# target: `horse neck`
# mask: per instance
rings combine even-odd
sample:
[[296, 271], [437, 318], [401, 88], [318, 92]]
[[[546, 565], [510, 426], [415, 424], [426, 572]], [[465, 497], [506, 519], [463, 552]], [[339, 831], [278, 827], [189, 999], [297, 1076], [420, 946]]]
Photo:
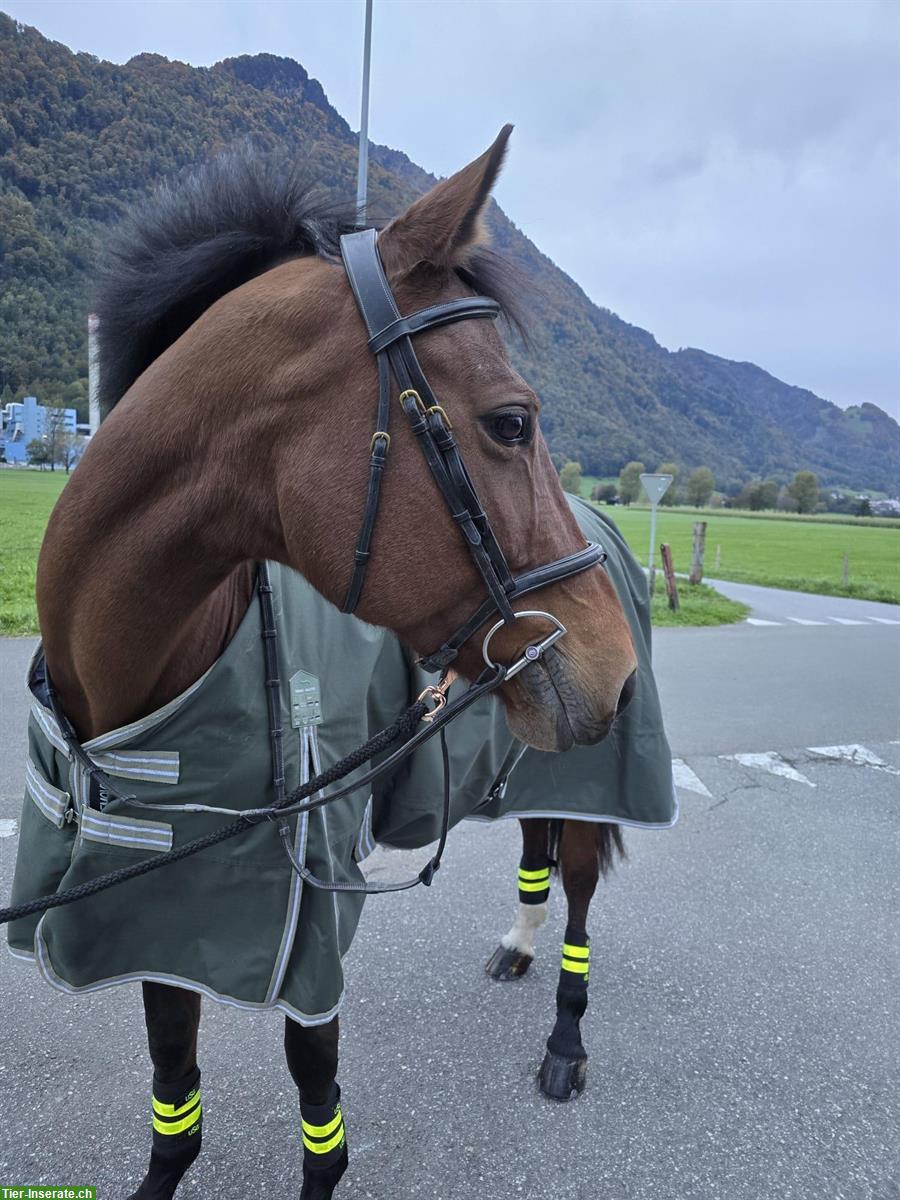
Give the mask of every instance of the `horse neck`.
[[[165, 411], [158, 380], [139, 384], [103, 424], [54, 509], [40, 554], [37, 587], [38, 612], [47, 665], [63, 706], [83, 740], [146, 715], [183, 691], [217, 659], [240, 623], [252, 595], [256, 560], [281, 556], [278, 516], [270, 487], [260, 486], [256, 495], [238, 482], [229, 466], [235, 445], [244, 446], [244, 474], [261, 481], [268, 476], [264, 450], [250, 428], [241, 429], [240, 406], [221, 397], [215, 425], [198, 410]], [[176, 421], [177, 446], [171, 438], [170, 419]]]

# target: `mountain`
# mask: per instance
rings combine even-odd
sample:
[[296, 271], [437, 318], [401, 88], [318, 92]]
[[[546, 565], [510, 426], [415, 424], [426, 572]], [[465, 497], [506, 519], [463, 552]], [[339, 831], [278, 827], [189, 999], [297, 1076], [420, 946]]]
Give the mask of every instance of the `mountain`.
[[[304, 160], [326, 191], [345, 199], [355, 195], [356, 139], [347, 122], [330, 106], [321, 85], [296, 61], [268, 54], [231, 58], [208, 68], [196, 68], [153, 54], [140, 54], [122, 66], [72, 51], [0, 13], [0, 402], [26, 389], [45, 397], [60, 396], [84, 413], [86, 405], [86, 322], [91, 268], [108, 224], [160, 180], [241, 139]], [[513, 358], [543, 399], [543, 428], [557, 458], [577, 458], [591, 474], [615, 473], [627, 459], [638, 458], [654, 468], [663, 460], [712, 467], [719, 487], [732, 488], [752, 476], [772, 475], [783, 481], [800, 468], [814, 469], [824, 483], [900, 491], [900, 426], [878, 408], [866, 403], [845, 411], [803, 389], [786, 385], [752, 364], [735, 363], [695, 349], [668, 352], [651, 335], [596, 305], [493, 205], [490, 216], [495, 247], [513, 260], [532, 289], [528, 300], [534, 318], [529, 347], [512, 344]], [[399, 151], [374, 145], [370, 153], [370, 213], [389, 217], [435, 181]]]

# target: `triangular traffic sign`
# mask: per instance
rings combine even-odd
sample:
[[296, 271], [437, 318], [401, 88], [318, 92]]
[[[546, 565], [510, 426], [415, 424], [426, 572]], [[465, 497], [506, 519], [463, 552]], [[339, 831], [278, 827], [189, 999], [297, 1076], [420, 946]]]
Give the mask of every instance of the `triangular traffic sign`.
[[667, 490], [674, 478], [672, 474], [660, 474], [646, 473], [641, 475], [640, 479], [646, 493], [652, 505], [657, 504]]

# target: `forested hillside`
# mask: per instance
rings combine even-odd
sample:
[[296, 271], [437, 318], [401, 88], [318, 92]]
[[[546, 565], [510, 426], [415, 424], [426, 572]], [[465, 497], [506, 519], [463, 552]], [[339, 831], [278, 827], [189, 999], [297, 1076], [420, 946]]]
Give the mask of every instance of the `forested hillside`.
[[[305, 161], [324, 189], [345, 200], [355, 195], [356, 141], [346, 121], [330, 106], [320, 84], [296, 62], [271, 55], [245, 56], [200, 69], [145, 53], [120, 66], [70, 51], [0, 13], [0, 395], [7, 400], [27, 389], [44, 399], [59, 395], [85, 412], [86, 400], [85, 317], [89, 301], [90, 271], [108, 223], [161, 179], [240, 139]], [[900, 427], [887, 415], [868, 403], [844, 411], [804, 390], [784, 384], [751, 364], [729, 362], [695, 349], [669, 353], [648, 334], [594, 304], [494, 206], [491, 219], [496, 247], [512, 258], [534, 286], [532, 344], [512, 347], [517, 363], [544, 400], [544, 429], [555, 454], [578, 459], [593, 474], [615, 473], [626, 459], [711, 466], [721, 487], [735, 486], [753, 474], [786, 479], [801, 467], [816, 471], [823, 482], [896, 491], [900, 488]], [[434, 180], [398, 151], [375, 146], [370, 157], [370, 212], [389, 217]]]

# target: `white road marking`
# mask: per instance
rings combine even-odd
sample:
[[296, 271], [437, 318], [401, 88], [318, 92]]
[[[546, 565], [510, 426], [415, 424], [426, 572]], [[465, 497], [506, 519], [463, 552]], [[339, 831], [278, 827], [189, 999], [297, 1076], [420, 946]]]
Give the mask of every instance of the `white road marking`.
[[797, 782], [803, 783], [812, 788], [816, 786], [813, 782], [783, 760], [781, 756], [772, 750], [759, 753], [749, 753], [719, 756], [720, 758], [733, 760], [746, 767], [763, 770], [768, 773]]
[[705, 797], [712, 798], [712, 794], [706, 786], [684, 760], [676, 758], [672, 760], [673, 779], [676, 786], [695, 792]]
[[767, 620], [759, 618], [747, 617], [745, 623], [756, 626], [779, 626], [783, 623], [775, 621]]
[[840, 745], [819, 747], [808, 747], [807, 752], [821, 758], [846, 761], [855, 765], [867, 766], [895, 776], [900, 776], [900, 769], [890, 766], [866, 747], [859, 744]]
[[7, 818], [5, 819], [0, 819], [0, 838], [6, 838], [14, 836], [17, 831], [17, 823], [16, 819]]
[[873, 616], [870, 619], [879, 623], [889, 625], [900, 625], [900, 620]]
[[832, 616], [830, 620], [845, 626], [858, 626], [867, 624], [867, 622], [862, 620], [846, 618], [842, 617]]
[[827, 625], [827, 622], [815, 620], [793, 617], [789, 617], [788, 620], [794, 623], [804, 626], [822, 626]]

